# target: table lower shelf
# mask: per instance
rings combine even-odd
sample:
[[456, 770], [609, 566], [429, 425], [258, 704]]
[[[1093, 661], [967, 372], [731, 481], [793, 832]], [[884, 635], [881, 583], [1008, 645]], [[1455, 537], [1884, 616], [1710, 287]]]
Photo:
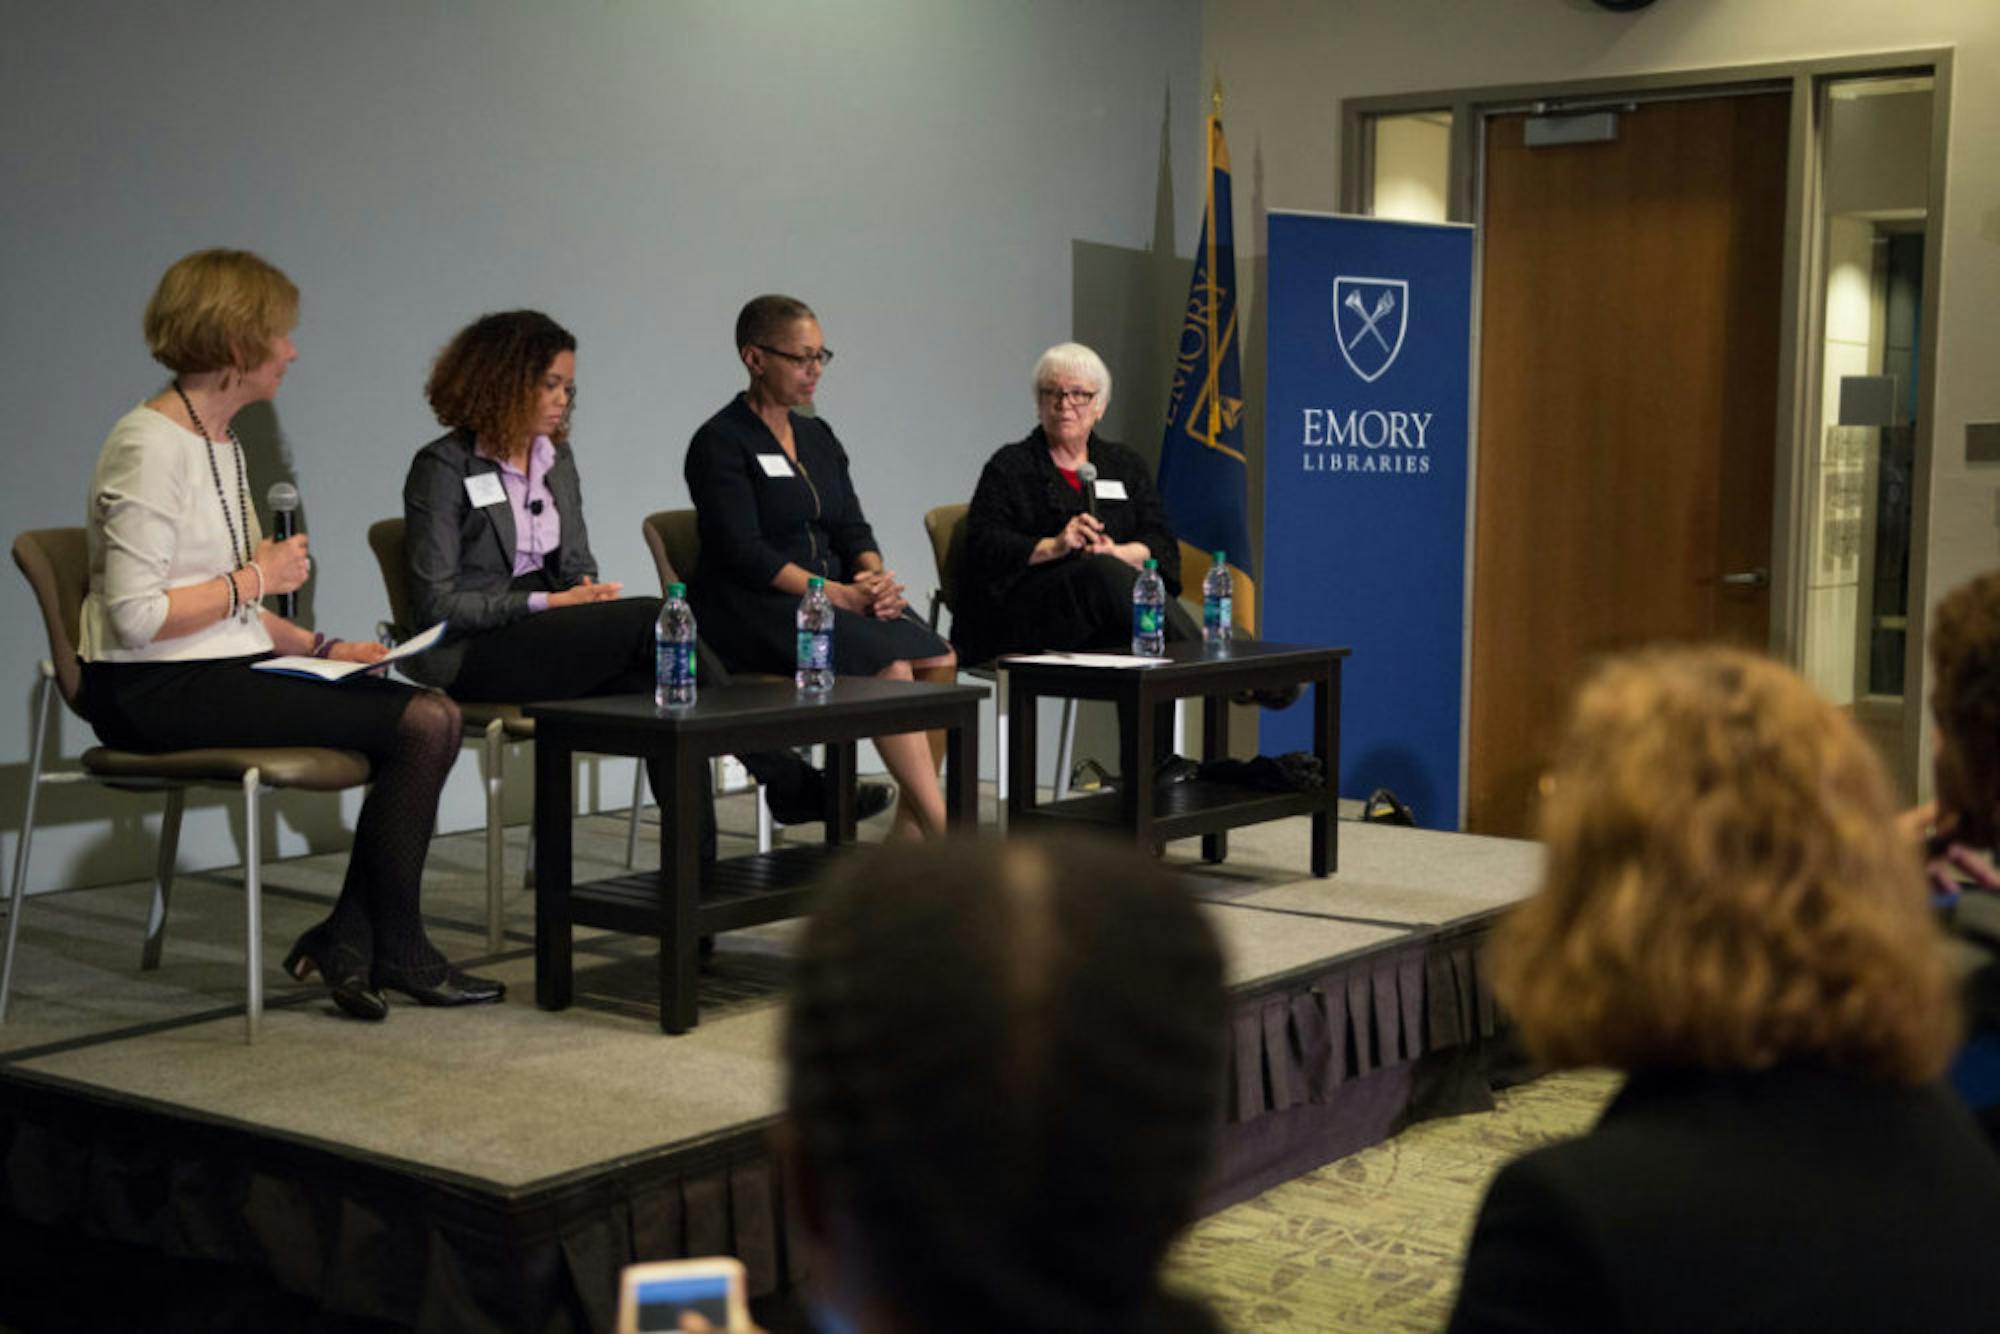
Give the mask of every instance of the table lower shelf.
[[[854, 845], [800, 844], [705, 865], [695, 913], [697, 933], [705, 935], [804, 915], [816, 891], [816, 883], [838, 858], [851, 854]], [[662, 888], [658, 871], [646, 871], [575, 885], [569, 896], [569, 915], [573, 924], [655, 937], [660, 934]]]
[[[1155, 788], [1153, 834], [1162, 841], [1198, 836], [1297, 815], [1333, 814], [1335, 798], [1331, 791], [1273, 792], [1208, 780], [1194, 780]], [[1126, 824], [1122, 794], [1114, 790], [1009, 812], [1010, 827], [1022, 827], [1042, 821], [1054, 826], [1122, 827]]]

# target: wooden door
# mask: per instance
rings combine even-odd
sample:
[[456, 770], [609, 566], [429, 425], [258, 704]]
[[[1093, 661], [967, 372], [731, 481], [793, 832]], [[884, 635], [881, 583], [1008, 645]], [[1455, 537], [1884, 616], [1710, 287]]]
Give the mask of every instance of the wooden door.
[[1494, 117], [1487, 123], [1480, 400], [1470, 691], [1467, 828], [1510, 836], [1529, 832], [1534, 791], [1571, 692], [1593, 662], [1608, 652], [1656, 641], [1730, 640], [1764, 649], [1769, 641], [1769, 586], [1724, 582], [1723, 575], [1770, 570], [1779, 323], [1789, 95], [1769, 94], [1646, 104], [1620, 114], [1616, 142], [1527, 149], [1521, 116]]

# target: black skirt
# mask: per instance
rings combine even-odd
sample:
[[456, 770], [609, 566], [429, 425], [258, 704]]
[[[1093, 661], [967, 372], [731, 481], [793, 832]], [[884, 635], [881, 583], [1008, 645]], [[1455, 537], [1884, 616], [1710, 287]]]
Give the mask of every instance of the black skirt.
[[[731, 614], [700, 620], [699, 632], [730, 671], [790, 675], [796, 668], [796, 615], [800, 599], [776, 589], [757, 597], [735, 588], [731, 594]], [[895, 661], [917, 661], [942, 656], [952, 651], [948, 643], [908, 611], [893, 621], [867, 617], [836, 609], [832, 665], [837, 675], [873, 676]]]
[[238, 746], [324, 746], [359, 751], [379, 762], [392, 753], [402, 712], [419, 691], [413, 687], [374, 677], [332, 684], [254, 670], [250, 664], [270, 654], [234, 658], [137, 662], [88, 662], [83, 665], [83, 706], [97, 734], [106, 744], [122, 749], [145, 752]]

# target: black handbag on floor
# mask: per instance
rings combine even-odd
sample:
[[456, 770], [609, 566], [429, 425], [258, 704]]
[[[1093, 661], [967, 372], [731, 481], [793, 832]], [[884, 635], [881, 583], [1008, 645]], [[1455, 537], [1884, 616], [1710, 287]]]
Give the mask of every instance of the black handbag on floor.
[[1418, 823], [1413, 811], [1388, 788], [1376, 788], [1364, 802], [1361, 818], [1364, 822], [1398, 826], [1415, 827]]

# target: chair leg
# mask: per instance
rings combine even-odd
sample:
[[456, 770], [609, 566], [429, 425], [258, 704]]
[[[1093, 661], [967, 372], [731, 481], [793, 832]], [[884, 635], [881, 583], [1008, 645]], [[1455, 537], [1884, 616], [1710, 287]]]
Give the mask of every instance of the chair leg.
[[40, 663], [30, 745], [30, 756], [25, 787], [25, 806], [17, 844], [9, 901], [4, 957], [0, 957], [0, 1023], [4, 1023], [9, 999], [21, 917], [24, 908], [25, 888], [38, 794], [41, 782], [44, 742], [54, 681], [53, 666], [46, 659]]
[[996, 793], [1002, 812], [1006, 809], [1008, 794], [1008, 729], [1009, 725], [1007, 673], [996, 669], [994, 690], [996, 757]]
[[644, 800], [646, 771], [644, 760], [635, 761], [635, 772], [627, 838], [625, 864], [628, 870], [635, 867], [641, 826], [641, 813]]
[[1172, 754], [1184, 757], [1187, 753], [1187, 716], [1193, 701], [1187, 697], [1174, 702], [1172, 720]]
[[1056, 758], [1056, 768], [1054, 788], [1054, 800], [1059, 801], [1066, 799], [1070, 793], [1070, 780], [1074, 759], [1073, 755], [1076, 720], [1077, 699], [1067, 698], [1063, 700]]
[[168, 791], [156, 854], [156, 869], [153, 892], [141, 962], [142, 970], [156, 970], [160, 962], [177, 858], [178, 843], [185, 803], [185, 788], [173, 788]]
[[487, 907], [487, 945], [489, 952], [499, 951], [503, 943], [504, 913], [502, 900], [504, 872], [504, 728], [500, 718], [489, 721], [483, 730], [482, 743], [486, 805], [486, 827], [485, 868]]
[[255, 1044], [263, 1007], [261, 887], [261, 816], [260, 805], [261, 773], [254, 766], [243, 775], [243, 785], [246, 839], [245, 893], [246, 897], [246, 1043]]

